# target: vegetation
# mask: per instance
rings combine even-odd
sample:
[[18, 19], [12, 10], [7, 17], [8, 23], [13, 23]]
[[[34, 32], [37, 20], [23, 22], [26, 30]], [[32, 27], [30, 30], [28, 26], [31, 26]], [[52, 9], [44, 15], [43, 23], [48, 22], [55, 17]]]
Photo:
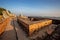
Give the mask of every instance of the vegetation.
[[6, 9], [2, 8], [0, 8], [0, 15], [2, 15], [2, 11], [6, 11]]
[[[2, 13], [2, 11], [6, 11], [6, 9], [2, 8], [0, 8], [0, 15], [4, 15]], [[9, 10], [7, 11], [10, 13], [11, 13]]]

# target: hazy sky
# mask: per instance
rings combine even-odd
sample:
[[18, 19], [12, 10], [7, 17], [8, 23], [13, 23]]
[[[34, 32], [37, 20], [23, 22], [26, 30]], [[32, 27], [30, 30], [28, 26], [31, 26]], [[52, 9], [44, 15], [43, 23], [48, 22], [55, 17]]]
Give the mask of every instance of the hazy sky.
[[0, 0], [0, 7], [2, 7], [6, 9], [11, 11], [13, 13], [17, 14], [17, 15], [21, 13], [25, 15], [34, 16], [53, 16], [60, 17], [60, 0]]

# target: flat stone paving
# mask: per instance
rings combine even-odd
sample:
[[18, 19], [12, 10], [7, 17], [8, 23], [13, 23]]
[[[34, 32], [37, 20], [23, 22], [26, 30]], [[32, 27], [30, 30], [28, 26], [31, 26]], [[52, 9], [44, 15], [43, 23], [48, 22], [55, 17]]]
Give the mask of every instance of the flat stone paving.
[[14, 21], [14, 25], [17, 33], [18, 40], [30, 40], [28, 37], [27, 38], [25, 33], [21, 28], [17, 22], [18, 21]]
[[[16, 21], [13, 21], [7, 25], [5, 32], [3, 33], [3, 35], [0, 37], [0, 40], [30, 40], [26, 36], [23, 30], [20, 27]], [[14, 29], [15, 26], [15, 29]], [[16, 35], [17, 32], [17, 35]], [[17, 36], [17, 38], [16, 37]], [[17, 39], [18, 38], [18, 39]]]

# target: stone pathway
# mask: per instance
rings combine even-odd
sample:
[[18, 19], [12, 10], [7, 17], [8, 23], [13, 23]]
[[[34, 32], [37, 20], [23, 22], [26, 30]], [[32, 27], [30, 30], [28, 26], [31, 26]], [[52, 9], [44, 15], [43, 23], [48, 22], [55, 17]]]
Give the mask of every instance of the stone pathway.
[[29, 40], [28, 36], [27, 38], [25, 32], [23, 31], [17, 22], [18, 21], [14, 21], [14, 25], [17, 33], [18, 40]]

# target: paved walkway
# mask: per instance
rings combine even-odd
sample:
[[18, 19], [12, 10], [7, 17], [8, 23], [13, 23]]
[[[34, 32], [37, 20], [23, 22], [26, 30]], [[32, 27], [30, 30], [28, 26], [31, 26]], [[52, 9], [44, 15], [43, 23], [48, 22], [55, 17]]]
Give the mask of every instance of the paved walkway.
[[25, 32], [23, 31], [17, 22], [18, 21], [14, 21], [14, 25], [17, 33], [18, 40], [29, 40], [28, 36], [27, 38]]
[[13, 20], [12, 22], [7, 25], [9, 26], [7, 26], [5, 31], [1, 37], [0, 40], [29, 40], [26, 36], [26, 35], [22, 29], [20, 27], [17, 22]]

